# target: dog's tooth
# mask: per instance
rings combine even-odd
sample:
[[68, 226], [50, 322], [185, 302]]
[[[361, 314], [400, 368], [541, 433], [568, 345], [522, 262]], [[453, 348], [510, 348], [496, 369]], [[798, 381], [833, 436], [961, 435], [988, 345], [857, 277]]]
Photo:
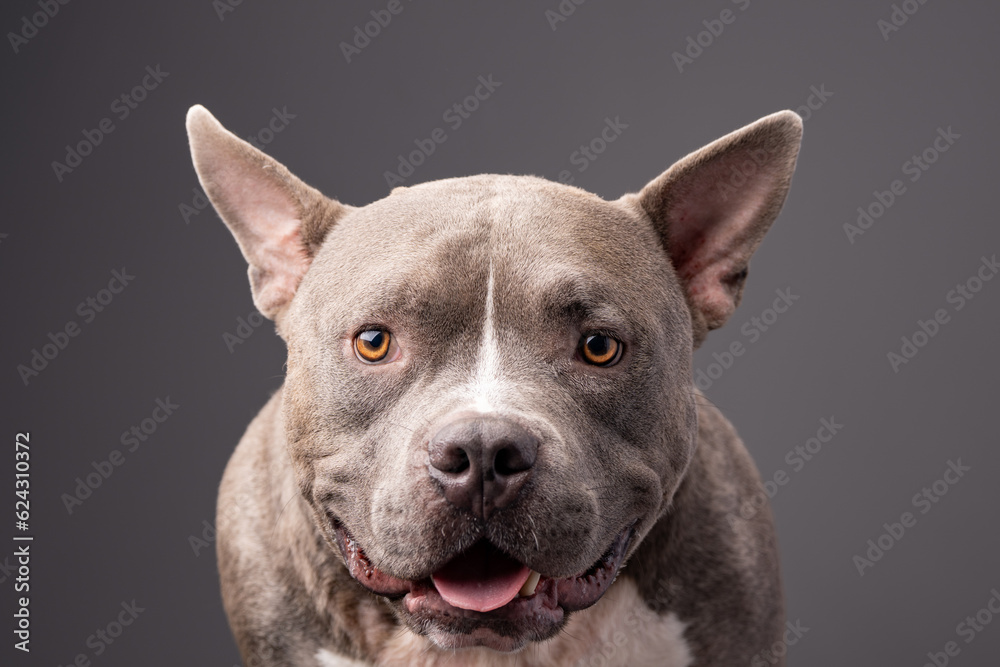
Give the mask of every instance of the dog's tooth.
[[530, 596], [534, 594], [538, 583], [540, 579], [540, 574], [537, 572], [532, 570], [528, 578], [522, 587], [519, 592], [519, 596], [524, 597]]

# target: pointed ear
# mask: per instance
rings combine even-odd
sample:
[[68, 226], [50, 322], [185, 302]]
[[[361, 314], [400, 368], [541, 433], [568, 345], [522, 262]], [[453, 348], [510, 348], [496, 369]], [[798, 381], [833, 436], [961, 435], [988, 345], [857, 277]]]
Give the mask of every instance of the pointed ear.
[[802, 120], [792, 111], [782, 111], [771, 115], [721, 138], [682, 159], [646, 186], [638, 195], [638, 201], [657, 229], [684, 288], [692, 314], [695, 347], [700, 344], [709, 330], [719, 327], [729, 318], [740, 301], [750, 258], [784, 203], [796, 162], [802, 134]]
[[225, 129], [203, 106], [195, 105], [188, 112], [186, 122], [193, 162], [202, 186], [216, 210], [232, 232], [247, 262], [254, 303], [259, 311], [270, 319], [276, 319], [291, 300], [312, 259], [332, 225], [352, 208], [330, 199], [292, 175], [284, 166]]

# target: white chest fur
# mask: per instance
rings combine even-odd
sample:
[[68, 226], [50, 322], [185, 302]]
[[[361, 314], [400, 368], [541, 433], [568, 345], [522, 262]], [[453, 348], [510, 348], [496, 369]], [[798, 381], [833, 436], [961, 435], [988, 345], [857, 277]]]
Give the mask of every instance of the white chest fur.
[[[556, 667], [629, 666], [686, 667], [692, 663], [692, 657], [683, 636], [685, 626], [673, 613], [662, 617], [649, 610], [642, 601], [635, 585], [630, 579], [624, 578], [617, 581], [597, 605], [573, 615], [562, 632], [548, 641], [529, 646], [517, 654], [501, 654], [485, 649], [453, 651], [439, 649], [426, 639], [407, 631], [400, 633], [383, 648], [376, 664], [380, 667]], [[360, 663], [338, 657], [322, 649], [316, 656], [319, 667], [354, 666]]]

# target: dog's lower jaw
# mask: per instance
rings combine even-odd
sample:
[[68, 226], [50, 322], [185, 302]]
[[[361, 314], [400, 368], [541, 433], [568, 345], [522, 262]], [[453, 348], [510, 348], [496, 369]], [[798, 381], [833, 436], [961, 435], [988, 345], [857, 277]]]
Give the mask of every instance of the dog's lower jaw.
[[[628, 665], [638, 667], [691, 667], [693, 659], [684, 636], [687, 625], [674, 614], [656, 614], [645, 605], [633, 579], [626, 575], [619, 578], [603, 597], [593, 606], [566, 616], [566, 621], [555, 636], [545, 641], [525, 643], [521, 650], [507, 652], [483, 646], [467, 646], [458, 650], [445, 636], [442, 644], [429, 632], [418, 633], [404, 630], [395, 633], [366, 664], [394, 667], [557, 667], [586, 664]], [[321, 665], [340, 663], [320, 661]]]
[[502, 653], [517, 652], [532, 642], [545, 640], [557, 633], [567, 619], [567, 613], [558, 603], [557, 580], [547, 579], [540, 582], [533, 596], [516, 598], [500, 609], [485, 613], [456, 609], [443, 600], [432, 585], [418, 583], [410, 593], [396, 603], [401, 619], [411, 630], [425, 636], [437, 646], [444, 649], [457, 649], [481, 646]]
[[587, 570], [577, 575], [558, 578], [540, 577], [531, 594], [522, 594], [488, 613], [455, 607], [443, 598], [430, 578], [413, 581], [404, 580], [381, 571], [371, 564], [363, 550], [339, 522], [332, 523], [336, 544], [352, 577], [370, 592], [388, 598], [402, 621], [413, 631], [427, 637], [440, 648], [455, 649], [481, 646], [503, 653], [516, 652], [530, 643], [550, 638], [562, 628], [568, 613], [591, 607], [607, 592], [621, 568], [634, 533], [634, 524], [622, 530], [601, 557]]

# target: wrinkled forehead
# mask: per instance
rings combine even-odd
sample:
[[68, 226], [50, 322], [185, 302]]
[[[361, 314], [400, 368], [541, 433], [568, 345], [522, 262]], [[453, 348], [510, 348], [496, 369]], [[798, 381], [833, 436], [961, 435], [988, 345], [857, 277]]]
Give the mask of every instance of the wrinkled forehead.
[[332, 230], [317, 258], [309, 279], [340, 295], [353, 309], [395, 311], [419, 309], [431, 301], [440, 310], [443, 300], [454, 307], [470, 307], [481, 302], [491, 279], [496, 291], [515, 298], [554, 294], [586, 306], [628, 308], [631, 297], [662, 281], [667, 260], [647, 221], [626, 205], [601, 199], [583, 191], [531, 177], [481, 176], [440, 181], [394, 191], [390, 196], [354, 212]]

